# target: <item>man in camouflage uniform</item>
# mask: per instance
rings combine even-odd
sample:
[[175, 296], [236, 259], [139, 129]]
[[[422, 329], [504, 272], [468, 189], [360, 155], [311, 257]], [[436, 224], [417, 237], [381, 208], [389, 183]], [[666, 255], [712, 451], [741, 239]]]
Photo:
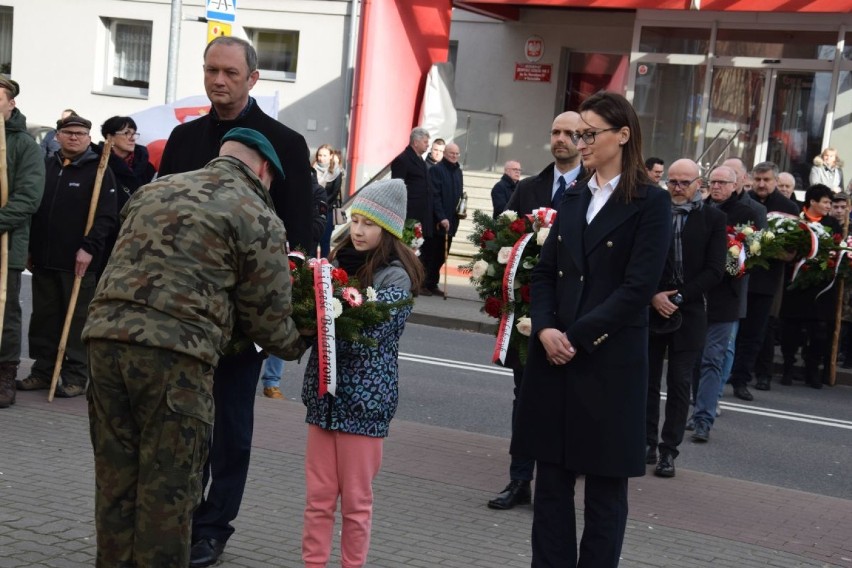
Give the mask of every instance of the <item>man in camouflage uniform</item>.
[[256, 131], [237, 127], [224, 136], [220, 155], [200, 170], [167, 176], [139, 189], [122, 211], [123, 226], [92, 303], [83, 336], [89, 350], [91, 385], [88, 395], [91, 434], [95, 457], [96, 491], [97, 567], [184, 567], [189, 564], [191, 513], [200, 500], [202, 471], [214, 417], [213, 370], [234, 329], [276, 356], [293, 360], [306, 349], [291, 317], [291, 288], [285, 229], [273, 210], [268, 188], [275, 174], [284, 176], [278, 159], [268, 140]]

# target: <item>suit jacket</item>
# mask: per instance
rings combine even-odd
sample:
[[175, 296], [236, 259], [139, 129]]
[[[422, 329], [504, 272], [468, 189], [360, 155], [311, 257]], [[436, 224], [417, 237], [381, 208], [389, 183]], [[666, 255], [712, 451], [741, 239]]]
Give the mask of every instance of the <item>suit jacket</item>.
[[[537, 175], [519, 181], [513, 193], [504, 209], [514, 211], [521, 215], [530, 214], [534, 209], [542, 207], [552, 207], [552, 194], [554, 179], [554, 163], [552, 162]], [[582, 165], [574, 187], [579, 186], [587, 176], [586, 169]]]
[[[638, 476], [645, 474], [645, 406], [648, 378], [648, 304], [658, 285], [671, 241], [671, 201], [667, 192], [650, 184], [637, 188], [637, 196], [629, 204], [611, 198], [587, 227], [585, 219], [592, 193], [583, 181], [567, 191], [532, 276], [531, 316], [533, 329], [510, 452], [561, 466], [576, 472], [615, 477]], [[561, 366], [550, 366], [536, 333], [545, 328], [562, 329], [577, 351], [571, 362]]]
[[678, 351], [700, 350], [704, 343], [707, 325], [706, 298], [707, 292], [720, 282], [725, 272], [725, 261], [727, 245], [726, 224], [726, 217], [721, 211], [705, 205], [701, 209], [690, 212], [684, 225], [681, 241], [683, 253], [683, 283], [678, 285], [674, 284], [674, 239], [657, 291], [677, 289], [683, 297], [683, 302], [680, 307], [682, 322], [680, 329], [672, 334], [672, 347]]
[[[449, 236], [455, 236], [459, 225], [459, 219], [456, 213], [456, 208], [463, 194], [463, 173], [459, 165], [450, 163], [447, 159], [443, 159], [428, 170], [428, 176], [433, 193], [434, 223], [436, 224], [446, 218], [450, 223]], [[436, 233], [443, 235], [444, 231], [436, 227]]]
[[432, 193], [428, 182], [426, 162], [417, 154], [411, 146], [407, 146], [404, 151], [391, 162], [391, 177], [404, 180], [407, 191], [407, 202], [406, 219], [415, 219], [421, 223], [424, 237], [432, 237], [434, 233], [433, 206]]
[[[750, 275], [748, 293], [774, 296], [780, 288], [784, 275], [785, 262], [778, 260], [772, 260], [768, 269], [755, 268]], [[775, 190], [762, 202], [753, 191], [748, 193], [749, 197], [765, 207], [767, 212], [780, 212], [795, 215], [799, 215], [799, 209], [794, 203], [778, 191]]]

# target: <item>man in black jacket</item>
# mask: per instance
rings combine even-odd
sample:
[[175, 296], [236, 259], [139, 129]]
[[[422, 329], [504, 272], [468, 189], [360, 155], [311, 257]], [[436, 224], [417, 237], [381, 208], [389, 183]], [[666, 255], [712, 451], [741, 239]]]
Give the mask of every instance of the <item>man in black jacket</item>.
[[[747, 300], [747, 316], [741, 321], [737, 335], [736, 350], [730, 380], [736, 397], [748, 401], [754, 400], [747, 386], [757, 365], [761, 349], [769, 354], [769, 361], [762, 361], [763, 369], [757, 371], [760, 376], [765, 378], [771, 363], [772, 351], [774, 347], [774, 330], [767, 330], [767, 325], [771, 311], [774, 296], [781, 293], [783, 282], [785, 262], [778, 260], [772, 260], [768, 269], [756, 268], [750, 273]], [[775, 211], [792, 215], [798, 215], [798, 208], [793, 202], [777, 191], [778, 166], [771, 162], [763, 162], [754, 166], [752, 174], [754, 188], [748, 195], [766, 208], [767, 213]], [[764, 349], [764, 341], [768, 342], [769, 349]]]
[[[558, 115], [553, 121], [550, 133], [550, 150], [555, 160], [537, 175], [523, 180], [518, 183], [504, 210], [514, 211], [520, 216], [542, 207], [556, 207], [561, 201], [566, 191], [585, 176], [578, 149], [571, 138], [580, 126], [580, 117], [578, 113], [569, 111]], [[531, 487], [536, 461], [526, 456], [512, 454], [510, 465], [510, 482], [502, 492], [488, 502], [488, 508], [504, 510], [512, 508], [516, 505], [531, 503]], [[515, 419], [524, 372], [524, 368], [515, 350], [509, 350], [505, 365], [513, 369], [514, 395], [512, 411], [512, 426], [514, 430]]]
[[67, 341], [60, 382], [54, 394], [59, 397], [71, 397], [83, 394], [88, 380], [88, 358], [81, 337], [88, 307], [94, 295], [96, 283], [96, 271], [100, 267], [107, 240], [117, 225], [116, 186], [114, 176], [107, 167], [104, 174], [92, 227], [86, 235], [85, 231], [100, 157], [89, 147], [91, 121], [74, 114], [57, 122], [57, 139], [60, 145], [59, 151], [46, 159], [45, 187], [41, 203], [32, 220], [29, 250], [32, 261], [32, 300], [33, 308], [29, 331], [29, 354], [34, 361], [30, 376], [17, 384], [19, 390], [49, 389], [67, 308], [69, 304], [75, 276], [82, 278]]
[[529, 214], [532, 210], [542, 207], [558, 208], [565, 191], [584, 178], [585, 174], [579, 152], [571, 137], [580, 126], [580, 115], [572, 110], [559, 115], [554, 119], [550, 133], [550, 149], [555, 161], [546, 166], [538, 175], [520, 181], [505, 208], [521, 215]]
[[[735, 336], [735, 324], [744, 313], [747, 281], [745, 277], [731, 274], [726, 271], [722, 280], [707, 293], [707, 329], [700, 364], [700, 378], [696, 390], [693, 420], [696, 428], [691, 439], [696, 442], [706, 442], [716, 417], [716, 407], [724, 378], [723, 373], [726, 351], [730, 342]], [[741, 201], [734, 189], [737, 183], [737, 173], [727, 166], [720, 166], [711, 171], [709, 178], [710, 195], [706, 203], [709, 207], [719, 209], [726, 217], [726, 225], [732, 227], [747, 225], [757, 227], [759, 216], [753, 209]]]
[[[284, 222], [289, 246], [313, 251], [312, 223], [314, 218], [313, 191], [308, 147], [302, 136], [264, 113], [249, 94], [259, 77], [256, 52], [248, 42], [234, 37], [219, 37], [209, 43], [204, 53], [204, 85], [212, 106], [208, 115], [176, 127], [171, 134], [164, 150], [159, 172], [160, 176], [199, 169], [218, 155], [221, 138], [232, 128], [245, 127], [260, 131], [273, 145], [284, 170], [285, 179], [272, 181], [270, 192], [277, 213]], [[210, 566], [216, 563], [234, 529], [230, 524], [237, 516], [247, 477], [251, 448], [255, 394], [263, 360], [263, 356], [251, 346], [241, 352], [222, 356], [214, 375], [215, 422], [209, 457], [205, 465], [203, 484], [210, 483], [207, 493], [193, 515], [191, 564], [191, 568]]]
[[[402, 179], [405, 184], [407, 193], [407, 202], [406, 219], [414, 219], [420, 222], [424, 240], [421, 249], [420, 260], [426, 270], [434, 262], [433, 258], [439, 249], [435, 239], [435, 232], [433, 196], [427, 177], [427, 165], [422, 156], [428, 148], [430, 136], [428, 131], [421, 127], [416, 127], [410, 132], [409, 144], [391, 163], [391, 178]], [[422, 295], [430, 296], [434, 293], [424, 286], [418, 292]], [[439, 245], [443, 249], [443, 241]]]
[[491, 191], [491, 196], [493, 208], [493, 217], [496, 219], [506, 208], [506, 206], [519, 181], [522, 170], [520, 162], [509, 160], [504, 164], [504, 173], [500, 180], [494, 185]]
[[440, 271], [458, 228], [460, 221], [455, 211], [463, 193], [463, 173], [458, 162], [460, 154], [459, 146], [451, 142], [445, 146], [442, 160], [429, 169], [429, 179], [433, 193], [434, 219], [436, 232], [434, 242], [438, 250], [432, 251], [430, 263], [426, 268], [424, 287], [431, 295], [444, 295], [438, 286], [440, 275]]
[[[672, 202], [673, 227], [671, 248], [657, 292], [651, 300], [652, 324], [649, 339], [649, 376], [646, 412], [646, 463], [656, 463], [655, 476], [675, 477], [674, 459], [679, 455], [678, 447], [683, 439], [689, 404], [691, 380], [695, 364], [701, 353], [707, 327], [704, 295], [722, 279], [725, 265], [726, 235], [724, 214], [712, 207], [706, 207], [698, 189], [701, 182], [698, 165], [690, 159], [680, 159], [670, 165], [666, 183]], [[659, 444], [659, 461], [656, 462], [660, 408], [660, 390], [664, 356], [668, 350], [668, 362], [666, 378], [667, 392], [664, 421]], [[671, 325], [673, 318], [680, 318], [680, 326]]]

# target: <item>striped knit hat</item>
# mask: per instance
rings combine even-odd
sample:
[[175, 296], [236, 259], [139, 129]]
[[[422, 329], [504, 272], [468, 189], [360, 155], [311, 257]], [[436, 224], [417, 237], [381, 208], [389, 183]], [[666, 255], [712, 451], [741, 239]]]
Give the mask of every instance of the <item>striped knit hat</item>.
[[400, 179], [389, 179], [372, 183], [360, 191], [355, 198], [350, 211], [351, 215], [361, 215], [371, 220], [398, 238], [402, 238], [406, 212], [407, 192], [404, 182]]

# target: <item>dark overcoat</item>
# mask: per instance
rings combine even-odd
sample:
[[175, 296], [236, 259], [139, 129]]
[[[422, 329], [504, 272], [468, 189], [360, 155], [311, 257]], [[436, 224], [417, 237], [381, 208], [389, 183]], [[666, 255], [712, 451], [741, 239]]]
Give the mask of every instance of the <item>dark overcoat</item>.
[[[585, 216], [592, 196], [585, 181], [570, 188], [558, 210], [557, 219], [542, 249], [540, 261], [533, 272], [531, 310], [533, 327], [511, 452], [545, 462], [559, 464], [575, 472], [614, 477], [641, 476], [645, 471], [645, 410], [648, 376], [648, 306], [660, 279], [671, 240], [671, 204], [668, 192], [650, 185], [639, 187], [629, 204], [612, 197], [587, 227]], [[551, 367], [536, 332], [551, 327], [564, 331], [577, 352], [571, 363]]]
[[404, 151], [391, 161], [391, 178], [402, 179], [406, 185], [407, 195], [407, 202], [406, 219], [415, 219], [421, 223], [424, 237], [432, 237], [434, 233], [433, 208], [433, 198], [428, 179], [426, 162], [419, 156], [411, 146], [407, 146]]

